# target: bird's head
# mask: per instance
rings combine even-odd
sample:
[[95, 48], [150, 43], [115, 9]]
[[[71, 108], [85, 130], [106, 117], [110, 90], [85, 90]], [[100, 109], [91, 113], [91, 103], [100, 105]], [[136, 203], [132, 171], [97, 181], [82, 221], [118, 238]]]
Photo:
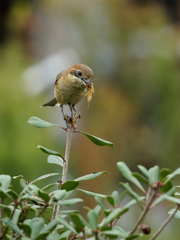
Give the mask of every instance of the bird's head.
[[85, 84], [90, 84], [93, 76], [93, 72], [92, 69], [87, 66], [83, 64], [77, 64], [71, 67], [66, 71], [68, 71], [70, 75], [72, 75], [74, 79], [79, 81], [79, 80]]

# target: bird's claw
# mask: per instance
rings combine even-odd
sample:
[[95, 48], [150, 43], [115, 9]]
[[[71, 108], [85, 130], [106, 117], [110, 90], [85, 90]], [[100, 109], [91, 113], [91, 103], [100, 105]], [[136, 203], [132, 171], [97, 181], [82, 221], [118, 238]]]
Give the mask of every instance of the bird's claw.
[[66, 114], [65, 116], [64, 114], [64, 119], [66, 123], [67, 128], [70, 128], [72, 126], [75, 130], [77, 127], [75, 124], [78, 118], [80, 119], [81, 117], [80, 113], [75, 113], [74, 117], [70, 117]]

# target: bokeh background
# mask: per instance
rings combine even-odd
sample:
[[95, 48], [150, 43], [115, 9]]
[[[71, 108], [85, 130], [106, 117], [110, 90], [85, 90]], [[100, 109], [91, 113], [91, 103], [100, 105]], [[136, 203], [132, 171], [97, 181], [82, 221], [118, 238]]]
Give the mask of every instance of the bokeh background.
[[[180, 144], [180, 66], [180, 0], [90, 0], [72, 0], [43, 0], [39, 1], [33, 0], [0, 0], [0, 7], [0, 120], [0, 147], [1, 173], [13, 176], [22, 174], [28, 181], [47, 173], [61, 171], [54, 165], [48, 164], [46, 160], [47, 156], [35, 147], [39, 144], [64, 154], [65, 140], [66, 135], [62, 130], [52, 129], [36, 129], [26, 122], [32, 115], [64, 126], [59, 108], [40, 108], [41, 104], [51, 99], [53, 95], [53, 87], [55, 78], [58, 72], [76, 63], [83, 63], [91, 67], [94, 72], [95, 95], [88, 109], [85, 97], [77, 107], [82, 117], [78, 122], [78, 129], [110, 141], [115, 144], [115, 149], [93, 145], [90, 141], [83, 136], [75, 134], [73, 141], [70, 163], [70, 178], [72, 179], [88, 173], [106, 170], [111, 174], [102, 176], [98, 180], [82, 183], [80, 187], [90, 191], [109, 194], [114, 190], [120, 189], [118, 182], [122, 180], [116, 167], [116, 162], [124, 161], [134, 172], [139, 164], [149, 168], [155, 165], [173, 169], [179, 167]], [[172, 231], [175, 240], [179, 238], [178, 222], [174, 219], [159, 239], [172, 239]], [[167, 210], [165, 205], [152, 216], [152, 224], [160, 226], [167, 215]], [[85, 203], [89, 206], [94, 206], [87, 198]], [[127, 228], [131, 225], [131, 221], [127, 221]], [[135, 218], [133, 214], [130, 218], [133, 222]]]

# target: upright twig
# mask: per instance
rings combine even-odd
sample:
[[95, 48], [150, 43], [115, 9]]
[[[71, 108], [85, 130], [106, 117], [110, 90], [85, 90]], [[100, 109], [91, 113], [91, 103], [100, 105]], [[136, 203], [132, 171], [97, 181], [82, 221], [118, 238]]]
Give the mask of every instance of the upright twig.
[[[66, 142], [65, 157], [64, 157], [65, 159], [63, 168], [61, 184], [65, 182], [66, 182], [67, 178], [68, 170], [69, 159], [71, 146], [72, 138], [73, 130], [74, 132], [73, 125], [70, 125], [69, 129], [68, 127], [67, 130], [67, 137]], [[60, 212], [60, 205], [56, 205], [55, 203], [53, 211], [52, 218], [53, 220]]]
[[72, 135], [74, 130], [72, 125], [71, 124], [70, 128], [67, 129], [67, 137], [66, 144], [65, 157], [64, 157], [66, 161], [64, 163], [62, 175], [62, 183], [64, 183], [65, 182], [67, 178], [68, 168], [69, 160], [71, 145], [72, 139]]

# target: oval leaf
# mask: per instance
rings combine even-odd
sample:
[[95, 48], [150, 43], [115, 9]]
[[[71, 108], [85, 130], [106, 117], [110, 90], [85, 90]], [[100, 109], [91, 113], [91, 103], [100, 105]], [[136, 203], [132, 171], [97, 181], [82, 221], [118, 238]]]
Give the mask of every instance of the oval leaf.
[[94, 210], [90, 210], [87, 215], [89, 221], [90, 227], [91, 225], [92, 230], [97, 230], [98, 228], [98, 217], [95, 212]]
[[149, 173], [147, 169], [143, 166], [142, 165], [138, 165], [138, 167], [143, 174], [147, 177], [149, 177]]
[[36, 179], [32, 181], [31, 180], [31, 184], [43, 179], [47, 179], [46, 178], [58, 175], [60, 175], [60, 173], [51, 173], [43, 175]]
[[176, 169], [172, 174], [167, 175], [167, 178], [165, 182], [164, 183], [164, 184], [168, 182], [170, 180], [178, 175], [180, 175], [180, 168]]
[[80, 198], [71, 198], [73, 199], [64, 200], [59, 202], [58, 205], [63, 206], [70, 206], [75, 204], [79, 202], [83, 202], [84, 201]]
[[149, 182], [150, 186], [155, 187], [156, 187], [159, 179], [159, 167], [157, 166], [155, 166], [149, 169]]
[[54, 201], [55, 198], [57, 202], [58, 201], [62, 199], [66, 196], [66, 191], [64, 190], [56, 190], [52, 192], [51, 195], [51, 196]]
[[63, 189], [67, 191], [71, 191], [75, 189], [75, 187], [76, 189], [79, 184], [79, 182], [77, 181], [69, 180], [71, 181], [66, 181], [63, 185], [62, 183], [61, 189]]
[[3, 218], [2, 220], [4, 224], [14, 231], [15, 232], [19, 234], [19, 235], [23, 235], [23, 232], [21, 230], [11, 219], [7, 218]]
[[115, 206], [114, 198], [111, 196], [107, 196], [106, 198], [110, 205], [112, 205], [114, 208]]
[[58, 215], [56, 218], [64, 227], [70, 230], [74, 233], [77, 234], [76, 230], [72, 227], [74, 226], [72, 226], [66, 221], [62, 215]]
[[60, 157], [56, 155], [50, 155], [49, 157], [48, 155], [47, 161], [48, 163], [55, 164], [59, 166], [63, 167], [64, 163], [64, 160]]
[[77, 190], [81, 191], [85, 193], [90, 196], [94, 197], [98, 196], [102, 198], [106, 198], [106, 195], [96, 193], [85, 190], [77, 188]]
[[109, 214], [105, 220], [104, 225], [107, 225], [108, 224], [117, 218], [118, 218], [122, 215], [126, 213], [129, 209], [130, 208], [126, 208], [120, 209], [122, 208], [115, 208], [117, 209], [113, 209]]
[[84, 135], [90, 139], [90, 141], [99, 146], [109, 146], [113, 148], [114, 148], [114, 144], [113, 143], [103, 139], [97, 137], [87, 133], [79, 131], [75, 131]]
[[85, 225], [86, 227], [87, 223], [86, 222], [81, 215], [77, 213], [71, 213], [70, 216], [72, 221], [73, 221], [76, 226], [76, 230], [78, 233], [81, 232]]
[[83, 176], [76, 179], [74, 180], [76, 181], [80, 181], [93, 179], [99, 176], [100, 176], [100, 175], [105, 173], [106, 174], [110, 174], [108, 172], [104, 171], [103, 172], [99, 172], [86, 175]]
[[[51, 155], [55, 155], [61, 157], [62, 159], [65, 159], [61, 156], [63, 155], [60, 155], [60, 153], [49, 149], [44, 147], [40, 145], [38, 145], [37, 148], [38, 148], [43, 152]], [[66, 160], [64, 160], [64, 161], [65, 161]]]
[[40, 190], [38, 190], [38, 196], [46, 202], [46, 203], [49, 202], [50, 198], [47, 192]]
[[119, 170], [123, 176], [137, 186], [141, 191], [145, 192], [144, 188], [142, 186], [138, 180], [132, 175], [132, 173], [128, 167], [124, 162], [118, 162], [117, 165]]
[[35, 127], [39, 128], [54, 127], [59, 127], [58, 125], [45, 121], [37, 117], [34, 116], [32, 117], [28, 120], [28, 124], [29, 123]]
[[159, 196], [154, 202], [151, 206], [151, 208], [157, 205], [163, 201], [166, 200], [166, 196], [172, 196], [173, 195], [175, 191], [175, 187], [171, 187], [173, 188], [171, 189], [167, 192], [166, 193]]
[[9, 188], [11, 181], [11, 177], [8, 175], [2, 175], [4, 174], [0, 175], [0, 183], [1, 187], [3, 190], [7, 190]]

